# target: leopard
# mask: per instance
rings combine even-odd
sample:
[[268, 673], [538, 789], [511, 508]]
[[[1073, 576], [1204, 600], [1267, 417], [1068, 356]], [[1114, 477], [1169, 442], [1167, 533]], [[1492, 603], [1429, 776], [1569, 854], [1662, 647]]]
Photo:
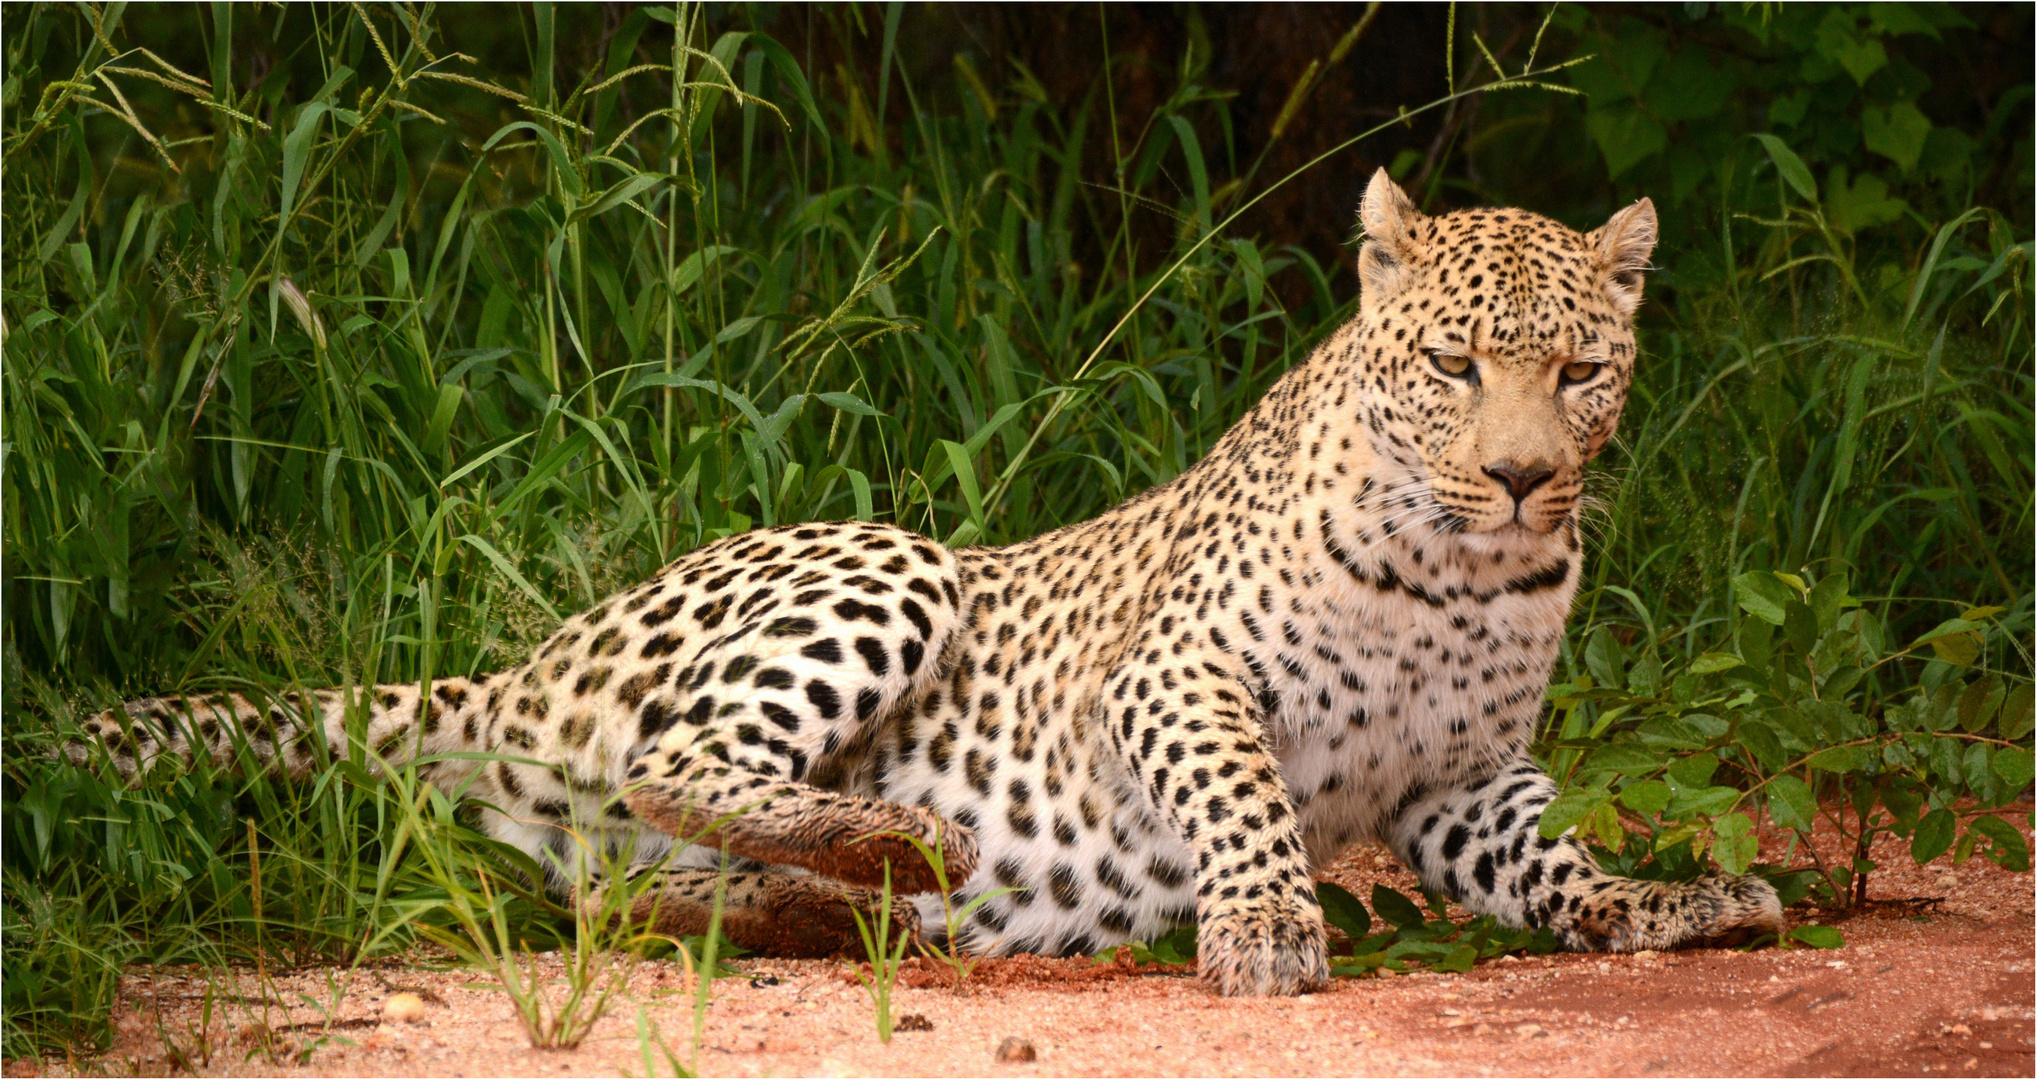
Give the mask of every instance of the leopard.
[[1544, 837], [1539, 823], [1559, 789], [1530, 749], [1582, 570], [1585, 469], [1613, 438], [1637, 361], [1634, 321], [1658, 233], [1654, 204], [1643, 197], [1586, 233], [1522, 209], [1475, 208], [1428, 215], [1382, 169], [1359, 201], [1356, 314], [1277, 380], [1199, 462], [1097, 517], [1003, 546], [948, 547], [896, 525], [858, 521], [764, 527], [703, 545], [560, 626], [521, 664], [490, 675], [368, 688], [146, 697], [89, 718], [71, 753], [107, 755], [125, 776], [207, 755], [305, 776], [325, 755], [366, 754], [383, 770], [408, 765], [473, 808], [483, 832], [565, 872], [589, 838], [630, 853], [628, 866], [585, 887], [583, 904], [627, 884], [631, 916], [675, 933], [702, 933], [714, 918], [731, 941], [769, 955], [822, 956], [853, 949], [859, 920], [890, 897], [903, 928], [936, 944], [987, 955], [1081, 955], [1193, 925], [1198, 976], [1218, 995], [1297, 995], [1327, 984], [1326, 928], [1315, 874], [1355, 843], [1383, 844], [1431, 891], [1510, 927], [1546, 928], [1566, 950], [1619, 952], [1741, 943], [1783, 928], [1776, 890], [1758, 877], [1714, 873], [1677, 883], [1609, 874], [1570, 830]]

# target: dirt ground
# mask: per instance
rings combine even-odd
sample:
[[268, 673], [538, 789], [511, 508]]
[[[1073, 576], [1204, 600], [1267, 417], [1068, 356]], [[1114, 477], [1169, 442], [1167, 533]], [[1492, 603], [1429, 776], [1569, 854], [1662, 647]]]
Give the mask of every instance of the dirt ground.
[[[405, 965], [270, 972], [267, 996], [251, 973], [237, 989], [212, 982], [213, 1010], [204, 1018], [205, 972], [136, 969], [113, 1049], [95, 1061], [6, 1062], [6, 1076], [74, 1073], [332, 1076], [669, 1075], [667, 1059], [643, 1036], [654, 1035], [702, 1075], [1530, 1075], [2033, 1076], [2034, 881], [1984, 861], [1913, 867], [1903, 845], [1886, 843], [1870, 883], [1876, 910], [1844, 920], [1845, 948], [1508, 958], [1462, 973], [1339, 979], [1326, 991], [1291, 999], [1216, 999], [1184, 969], [1030, 958], [985, 961], [959, 991], [943, 966], [910, 961], [891, 1004], [900, 1029], [887, 1046], [876, 1037], [870, 1001], [843, 961], [736, 960], [745, 977], [717, 980], [695, 1057], [691, 985], [682, 968], [667, 962], [643, 963], [620, 999], [576, 1050], [533, 1051], [503, 991], [486, 975]], [[1413, 879], [1378, 850], [1359, 849], [1323, 873], [1363, 897], [1378, 880], [1413, 893]], [[383, 1019], [385, 1001], [403, 991], [425, 1001], [416, 1024]], [[1029, 1044], [1034, 1061], [1000, 1060], [1008, 1039]], [[2003, 813], [2027, 832], [2028, 805]], [[1764, 837], [1764, 858], [1781, 858], [1782, 843]], [[1819, 838], [1828, 858], [1837, 854], [1836, 837]], [[538, 963], [556, 975], [556, 956]]]

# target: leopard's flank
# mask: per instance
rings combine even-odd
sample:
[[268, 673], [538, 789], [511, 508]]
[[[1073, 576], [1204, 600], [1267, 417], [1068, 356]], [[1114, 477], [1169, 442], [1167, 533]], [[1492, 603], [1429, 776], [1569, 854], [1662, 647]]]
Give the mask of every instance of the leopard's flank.
[[[1640, 950], [1739, 939], [1780, 927], [1775, 891], [1751, 877], [1667, 884], [1607, 876], [1574, 838], [1540, 838], [1537, 824], [1556, 787], [1526, 752], [1579, 576], [1581, 471], [1613, 435], [1636, 361], [1632, 322], [1657, 227], [1646, 199], [1586, 235], [1518, 209], [1422, 215], [1382, 172], [1363, 196], [1360, 312], [1286, 376], [1193, 469], [1098, 518], [1007, 547], [950, 549], [886, 524], [812, 524], [760, 530], [705, 546], [565, 624], [522, 665], [485, 678], [373, 688], [360, 738], [391, 767], [419, 756], [481, 750], [505, 760], [439, 760], [424, 767], [442, 790], [465, 790], [488, 833], [553, 862], [573, 850], [565, 826], [629, 847], [649, 875], [641, 912], [682, 933], [703, 929], [724, 853], [731, 857], [725, 927], [740, 944], [781, 953], [827, 954], [857, 941], [850, 905], [868, 906], [885, 870], [928, 935], [942, 934], [933, 872], [901, 835], [939, 843], [957, 901], [1008, 887], [970, 914], [956, 945], [992, 953], [1085, 953], [1194, 922], [1203, 977], [1221, 994], [1293, 994], [1327, 981], [1323, 923], [1311, 872], [1360, 839], [1385, 842], [1433, 889], [1516, 926], [1548, 926], [1569, 949]], [[278, 769], [300, 775], [324, 752], [348, 753], [343, 695], [324, 690], [257, 704], [237, 695], [145, 699], [85, 724], [127, 775], [168, 759], [231, 758], [236, 739]]]

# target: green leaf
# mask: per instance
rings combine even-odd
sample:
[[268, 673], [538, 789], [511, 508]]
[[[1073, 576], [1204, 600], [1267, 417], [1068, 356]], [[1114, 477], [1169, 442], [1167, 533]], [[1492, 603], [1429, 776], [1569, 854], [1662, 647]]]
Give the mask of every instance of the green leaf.
[[2019, 873], [2031, 869], [2030, 849], [2026, 840], [2017, 828], [2001, 818], [1993, 815], [1982, 815], [1969, 822], [1968, 832], [1986, 837], [1993, 844], [1989, 857], [2006, 868]]
[[1797, 651], [1800, 657], [1809, 655], [1817, 643], [1819, 632], [1818, 622], [1815, 614], [1809, 606], [1801, 601], [1793, 599], [1786, 603], [1783, 629], [1785, 637]]
[[1843, 934], [1836, 928], [1818, 925], [1807, 925], [1793, 929], [1786, 935], [1787, 939], [1818, 949], [1836, 949], [1844, 946]]
[[1774, 729], [1760, 721], [1749, 718], [1740, 720], [1737, 731], [1740, 743], [1751, 753], [1764, 769], [1778, 769], [1787, 761], [1787, 754]]
[[1720, 758], [1715, 754], [1706, 752], [1688, 756], [1671, 765], [1666, 772], [1667, 779], [1676, 786], [1687, 788], [1702, 787], [1708, 784], [1720, 765]]
[[1770, 779], [1768, 786], [1768, 809], [1771, 819], [1779, 826], [1801, 832], [1809, 832], [1814, 826], [1815, 802], [1811, 788], [1801, 779], [1793, 775], [1783, 774]]
[[1956, 709], [1957, 701], [1966, 685], [1958, 680], [1950, 680], [1940, 686], [1919, 705], [1923, 726], [1933, 731], [1948, 731], [1956, 722]]
[[1736, 812], [1725, 814], [1713, 822], [1714, 841], [1712, 849], [1714, 858], [1722, 869], [1735, 875], [1746, 873], [1758, 852], [1758, 838], [1753, 832], [1753, 823], [1746, 815]]
[[1800, 711], [1813, 718], [1821, 727], [1827, 740], [1834, 742], [1867, 737], [1875, 733], [1874, 725], [1861, 715], [1840, 702], [1828, 701], [1802, 701], [1799, 706]]
[[1911, 852], [1913, 860], [1919, 865], [1923, 865], [1937, 858], [1950, 848], [1953, 842], [1956, 829], [1956, 819], [1950, 810], [1941, 808], [1930, 811], [1920, 821], [1911, 839]]
[[474, 547], [554, 621], [562, 621], [560, 616], [544, 596], [535, 589], [503, 554], [485, 539], [477, 535], [467, 534], [458, 538]]
[[946, 454], [953, 469], [955, 479], [963, 495], [969, 514], [969, 523], [975, 525], [977, 535], [981, 535], [985, 530], [984, 507], [973, 461], [968, 450], [961, 444], [945, 438], [937, 442]]
[[1798, 711], [1787, 706], [1778, 706], [1768, 709], [1763, 715], [1766, 720], [1786, 737], [1785, 745], [1801, 750], [1816, 746], [1822, 741], [1811, 722]]
[[1594, 630], [1588, 641], [1585, 652], [1586, 663], [1598, 685], [1610, 688], [1625, 686], [1626, 653], [1624, 649], [1606, 626], [1601, 625]]
[[1709, 817], [1726, 812], [1740, 800], [1741, 792], [1736, 788], [1722, 785], [1679, 791], [1665, 812], [1665, 817], [1678, 820], [1695, 817]]
[[1774, 630], [1780, 621], [1773, 623], [1764, 618], [1759, 617], [1742, 621], [1737, 636], [1739, 652], [1747, 665], [1754, 669], [1753, 674], [1757, 676], [1769, 666], [1772, 655]]
[[584, 220], [597, 217], [644, 194], [661, 183], [674, 179], [664, 174], [652, 172], [641, 172], [619, 182], [593, 199], [591, 204], [573, 212], [569, 217], [569, 222]]
[[[1906, 778], [1898, 777], [1892, 779], [1880, 789], [1881, 800], [1893, 817], [1899, 830], [1913, 830], [1917, 822], [1918, 813], [1923, 804], [1924, 792], [1922, 788]], [[1889, 743], [1884, 748], [1885, 754], [1888, 749], [1903, 749], [1898, 743]]]
[[[1878, 176], [1864, 172], [1849, 182], [1847, 169], [1843, 165], [1834, 167], [1828, 175], [1824, 205], [1828, 222], [1840, 232], [1854, 233], [1867, 228], [1886, 224], [1900, 219], [1909, 209], [1905, 200], [1890, 197], [1888, 184]], [[1871, 356], [1862, 356], [1861, 362], [1871, 362]]]
[[1609, 178], [1616, 178], [1636, 164], [1662, 151], [1668, 144], [1668, 133], [1661, 123], [1633, 104], [1621, 102], [1592, 109], [1586, 117], [1587, 132], [1598, 145], [1606, 160]]
[[1910, 172], [1919, 160], [1933, 123], [1913, 104], [1904, 100], [1884, 109], [1871, 106], [1861, 109], [1861, 129], [1866, 148], [1897, 163], [1905, 173]]
[[1572, 828], [1611, 799], [1611, 792], [1603, 788], [1585, 788], [1563, 792], [1543, 809], [1539, 824], [1540, 835], [1545, 838], [1555, 838]]
[[[1751, 136], [1761, 142], [1782, 179], [1807, 201], [1814, 205], [1818, 203], [1816, 184], [1801, 158], [1780, 139], [1772, 135], [1758, 133]], [[1759, 576], [1758, 571], [1735, 578], [1736, 588], [1744, 578]], [[1779, 625], [1781, 620], [1779, 606], [1775, 617], [1760, 616]]]
[[457, 383], [448, 383], [440, 387], [433, 413], [428, 422], [427, 428], [420, 446], [427, 454], [436, 454], [442, 447], [457, 413], [458, 408], [464, 399], [464, 388]]
[[1960, 728], [1968, 732], [1980, 732], [1991, 724], [2005, 696], [2004, 684], [1999, 675], [1988, 673], [1966, 688], [1960, 697], [1958, 711]]
[[1653, 697], [1660, 691], [1662, 676], [1662, 663], [1651, 649], [1645, 652], [1633, 662], [1628, 674], [1627, 685], [1631, 692], [1641, 697]]
[[1738, 76], [1713, 64], [1706, 48], [1677, 48], [1668, 58], [1656, 78], [1650, 82], [1644, 100], [1657, 118], [1670, 123], [1709, 118], [1719, 113], [1731, 99], [1734, 92], [1740, 85]]
[[1993, 755], [1991, 747], [1984, 743], [1975, 742], [1968, 745], [1962, 758], [1961, 774], [1975, 795], [1985, 796], [1992, 784], [1993, 779], [1990, 762]]
[[1962, 779], [1961, 760], [1962, 742], [1953, 738], [1940, 737], [1932, 740], [1926, 756], [1933, 778], [1942, 783], [1958, 784]]
[[1843, 572], [1834, 572], [1819, 580], [1810, 592], [1807, 601], [1815, 616], [1819, 631], [1829, 631], [1836, 626], [1839, 613], [1844, 608], [1857, 606], [1858, 602], [1848, 592], [1848, 578]]
[[1705, 675], [1725, 671], [1743, 665], [1742, 659], [1731, 654], [1714, 652], [1705, 652], [1692, 661], [1688, 669], [1689, 673], [1696, 675]]
[[1945, 621], [1915, 639], [1912, 648], [1940, 637], [1985, 629], [1987, 624], [1983, 622], [1968, 620], [1961, 618], [1952, 618]]
[[1818, 26], [1815, 38], [1817, 53], [1836, 63], [1853, 77], [1856, 83], [1864, 85], [1868, 77], [1887, 64], [1887, 52], [1881, 41], [1870, 33], [1861, 33], [1856, 24], [1856, 17], [1852, 8], [1835, 5], [1826, 9], [1827, 13]]
[[2030, 734], [2037, 722], [2037, 693], [2033, 693], [2033, 683], [2023, 681], [2007, 694], [2001, 712], [2001, 732], [2004, 738], [2011, 740], [2019, 740]]
[[311, 151], [315, 145], [320, 119], [329, 107], [321, 102], [314, 102], [304, 107], [290, 133], [283, 141], [283, 156], [281, 178], [280, 220], [287, 223], [297, 199], [299, 185], [305, 173]]
[[815, 396], [824, 403], [834, 408], [857, 415], [876, 417], [885, 415], [853, 394], [837, 391], [817, 393]]
[[1460, 945], [1443, 958], [1431, 965], [1431, 970], [1439, 972], [1453, 972], [1462, 973], [1470, 971], [1478, 956], [1478, 949], [1469, 945]]
[[675, 297], [683, 295], [700, 280], [708, 266], [725, 255], [737, 253], [737, 248], [721, 245], [707, 245], [696, 250], [679, 263], [673, 272], [671, 289]]
[[1640, 744], [1628, 742], [1604, 744], [1592, 751], [1585, 763], [1584, 770], [1592, 772], [1610, 772], [1630, 776], [1635, 776], [1651, 772], [1661, 767], [1666, 762], [1663, 755]]
[[1381, 917], [1396, 926], [1404, 929], [1423, 927], [1426, 922], [1426, 917], [1418, 905], [1401, 893], [1383, 884], [1374, 884], [1371, 896], [1371, 908]]
[[2030, 748], [2018, 746], [2000, 748], [1991, 757], [1990, 768], [2012, 792], [2018, 792], [2032, 784], [2033, 776], [2033, 753]]
[[1630, 809], [1643, 814], [1658, 814], [1667, 807], [1673, 794], [1669, 785], [1659, 780], [1646, 780], [1628, 784], [1620, 793], [1619, 801]]
[[1840, 746], [1842, 747], [1829, 747], [1816, 753], [1809, 759], [1808, 764], [1813, 768], [1825, 771], [1842, 774], [1854, 771], [1860, 767], [1860, 758], [1855, 747]]
[[1317, 882], [1316, 896], [1323, 909], [1325, 920], [1344, 933], [1354, 942], [1361, 940], [1370, 932], [1371, 916], [1362, 903], [1346, 889], [1332, 882]]
[[1953, 866], [1960, 866], [1969, 860], [1982, 834], [1969, 830], [1961, 835], [1955, 847], [1952, 859]]
[[1911, 647], [1929, 643], [1940, 660], [1959, 666], [1970, 666], [1979, 653], [1981, 640], [1979, 631], [1984, 630], [1988, 624], [1959, 619], [1951, 619], [1944, 622], [1915, 640]]

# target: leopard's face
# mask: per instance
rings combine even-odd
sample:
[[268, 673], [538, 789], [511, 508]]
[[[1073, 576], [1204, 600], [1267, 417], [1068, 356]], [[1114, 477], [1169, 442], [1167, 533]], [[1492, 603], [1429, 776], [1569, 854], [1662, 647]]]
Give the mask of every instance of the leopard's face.
[[1588, 235], [1519, 210], [1474, 210], [1427, 218], [1383, 175], [1368, 188], [1362, 213], [1367, 238], [1359, 259], [1363, 288], [1362, 378], [1375, 448], [1403, 465], [1411, 487], [1429, 500], [1427, 517], [1445, 531], [1502, 537], [1548, 535], [1576, 519], [1585, 467], [1612, 437], [1630, 384], [1635, 354], [1632, 320], [1657, 227], [1652, 206], [1645, 198]]

